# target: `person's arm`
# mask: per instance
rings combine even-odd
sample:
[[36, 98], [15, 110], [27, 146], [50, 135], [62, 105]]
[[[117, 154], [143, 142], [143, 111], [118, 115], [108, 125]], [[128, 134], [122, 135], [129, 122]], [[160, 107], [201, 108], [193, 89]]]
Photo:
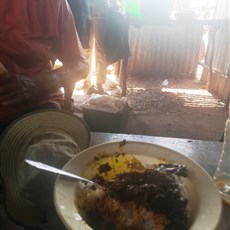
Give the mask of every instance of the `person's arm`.
[[56, 41], [56, 46], [55, 53], [58, 59], [62, 62], [63, 66], [59, 69], [55, 71], [63, 76], [62, 80], [62, 86], [64, 87], [65, 91], [66, 106], [69, 107], [70, 102], [73, 90], [76, 82], [86, 77], [89, 71], [88, 67], [88, 63], [84, 55], [84, 52], [78, 36], [74, 19], [72, 12], [68, 4], [66, 4], [66, 1], [62, 1], [60, 6], [58, 28], [58, 38]]
[[40, 73], [32, 78], [24, 75], [12, 73], [5, 73], [0, 75], [0, 103], [5, 106], [12, 106], [20, 104], [27, 104], [29, 105], [35, 103], [41, 99], [45, 98], [62, 87], [64, 87], [65, 91], [66, 105], [65, 104], [67, 110], [70, 110], [70, 102], [73, 90], [74, 90], [75, 82], [87, 76], [88, 70], [88, 66], [87, 62], [83, 57], [80, 61], [78, 57], [78, 61], [74, 60], [66, 65], [58, 69], [52, 71]]
[[61, 87], [64, 87], [65, 91], [66, 105], [66, 109], [69, 106], [73, 90], [76, 82], [86, 77], [88, 73], [88, 64], [86, 59], [77, 34], [73, 18], [71, 11], [65, 1], [60, 1], [59, 5], [56, 28], [54, 28], [57, 32], [57, 36], [53, 39], [54, 49], [53, 47], [54, 56], [58, 58], [63, 64], [61, 68], [52, 71], [39, 73], [32, 77], [11, 73], [7, 73], [0, 76], [0, 103], [5, 106], [12, 106], [25, 103], [30, 104], [40, 100], [41, 98], [45, 98], [55, 92]]
[[72, 60], [64, 65], [58, 69], [54, 70], [52, 74], [54, 78], [57, 78], [57, 83], [58, 81], [59, 86], [64, 87], [65, 95], [65, 100], [64, 109], [70, 111], [71, 111], [71, 99], [73, 91], [74, 91], [75, 83], [80, 80], [86, 77], [88, 74], [89, 69], [87, 60], [82, 56], [83, 57], [78, 57], [77, 60]]

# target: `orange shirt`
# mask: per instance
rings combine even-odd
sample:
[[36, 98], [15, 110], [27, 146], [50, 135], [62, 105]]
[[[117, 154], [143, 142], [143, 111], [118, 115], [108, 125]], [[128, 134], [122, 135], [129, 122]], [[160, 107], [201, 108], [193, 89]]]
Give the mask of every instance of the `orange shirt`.
[[[58, 58], [63, 64], [67, 63], [71, 60], [76, 59], [82, 55], [82, 48], [76, 31], [72, 13], [66, 0], [0, 0], [0, 61], [5, 67], [9, 73], [18, 73], [33, 78], [34, 75], [51, 69], [50, 60], [54, 57]], [[28, 109], [28, 105], [13, 106], [13, 107], [0, 105], [0, 120], [7, 120], [15, 118]], [[59, 102], [63, 97], [59, 91], [51, 94], [45, 101], [49, 100]], [[38, 103], [39, 104], [44, 102], [44, 98]]]

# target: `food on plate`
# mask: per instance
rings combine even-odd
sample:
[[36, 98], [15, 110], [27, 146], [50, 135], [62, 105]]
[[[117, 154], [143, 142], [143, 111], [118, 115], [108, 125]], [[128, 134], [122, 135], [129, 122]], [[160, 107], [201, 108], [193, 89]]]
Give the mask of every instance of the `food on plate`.
[[101, 176], [106, 180], [111, 180], [115, 178], [117, 174], [123, 173], [124, 172], [128, 172], [142, 170], [144, 169], [144, 167], [140, 161], [135, 157], [132, 154], [116, 153], [113, 155], [108, 155], [103, 153], [99, 153], [94, 159], [92, 163], [91, 161], [88, 166], [83, 173], [83, 176], [87, 178], [92, 178], [96, 175], [100, 175]]
[[[76, 204], [84, 220], [95, 230], [102, 230], [106, 229], [117, 230], [123, 230], [136, 229], [140, 230], [165, 229], [188, 229], [189, 223], [188, 201], [182, 178], [186, 178], [188, 174], [186, 166], [159, 161], [150, 166], [144, 166], [140, 161], [130, 154], [100, 157], [93, 162], [89, 168], [93, 169], [94, 175], [91, 179], [106, 188], [102, 189], [92, 186], [81, 184], [81, 189], [77, 189], [76, 198]], [[124, 162], [121, 168], [118, 166], [120, 161]]]

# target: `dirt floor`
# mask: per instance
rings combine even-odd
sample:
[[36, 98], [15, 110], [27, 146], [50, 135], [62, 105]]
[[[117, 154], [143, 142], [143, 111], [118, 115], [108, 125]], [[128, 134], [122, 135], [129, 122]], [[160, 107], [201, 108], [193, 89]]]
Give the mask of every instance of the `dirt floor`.
[[224, 125], [228, 115], [227, 111], [224, 107], [224, 104], [217, 100], [206, 90], [206, 86], [198, 80], [186, 79], [169, 79], [164, 82], [165, 79], [159, 78], [158, 79], [154, 78], [129, 77], [127, 81], [127, 96], [129, 103], [132, 108], [129, 115], [126, 133], [171, 137], [176, 137], [180, 138], [219, 141], [223, 133]]
[[[190, 139], [218, 141], [221, 139], [224, 129], [224, 125], [228, 115], [223, 103], [210, 94], [206, 89], [206, 85], [199, 80], [183, 78], [170, 79], [150, 77], [136, 77], [132, 76], [127, 78], [127, 92], [126, 97], [131, 108], [128, 119], [127, 127], [125, 133], [132, 134], [150, 135], [168, 137], [174, 137]], [[92, 98], [93, 95], [85, 94], [85, 90], [81, 91], [82, 83], [79, 83], [75, 90], [74, 100], [77, 111], [81, 110], [81, 105], [88, 99]], [[104, 86], [107, 93], [113, 96], [121, 94], [121, 90], [117, 87], [117, 81], [111, 81], [107, 74], [107, 80]], [[113, 87], [117, 88], [114, 91]]]

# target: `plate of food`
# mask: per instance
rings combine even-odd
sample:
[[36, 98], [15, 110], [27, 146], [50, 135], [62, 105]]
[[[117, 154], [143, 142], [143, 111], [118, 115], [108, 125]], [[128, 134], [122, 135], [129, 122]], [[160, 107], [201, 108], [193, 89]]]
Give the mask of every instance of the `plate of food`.
[[92, 229], [97, 230], [109, 229], [114, 230], [136, 229], [140, 230], [165, 229], [190, 229], [194, 230], [201, 229], [215, 229], [218, 224], [221, 214], [222, 206], [222, 202], [215, 184], [207, 172], [193, 160], [177, 152], [159, 145], [150, 143], [124, 140], [120, 142], [113, 142], [97, 145], [89, 148], [81, 152], [67, 163], [62, 169], [94, 181], [97, 185], [88, 184], [62, 176], [58, 176], [55, 184], [54, 193], [54, 201], [57, 212], [67, 229], [76, 230], [88, 230]]

